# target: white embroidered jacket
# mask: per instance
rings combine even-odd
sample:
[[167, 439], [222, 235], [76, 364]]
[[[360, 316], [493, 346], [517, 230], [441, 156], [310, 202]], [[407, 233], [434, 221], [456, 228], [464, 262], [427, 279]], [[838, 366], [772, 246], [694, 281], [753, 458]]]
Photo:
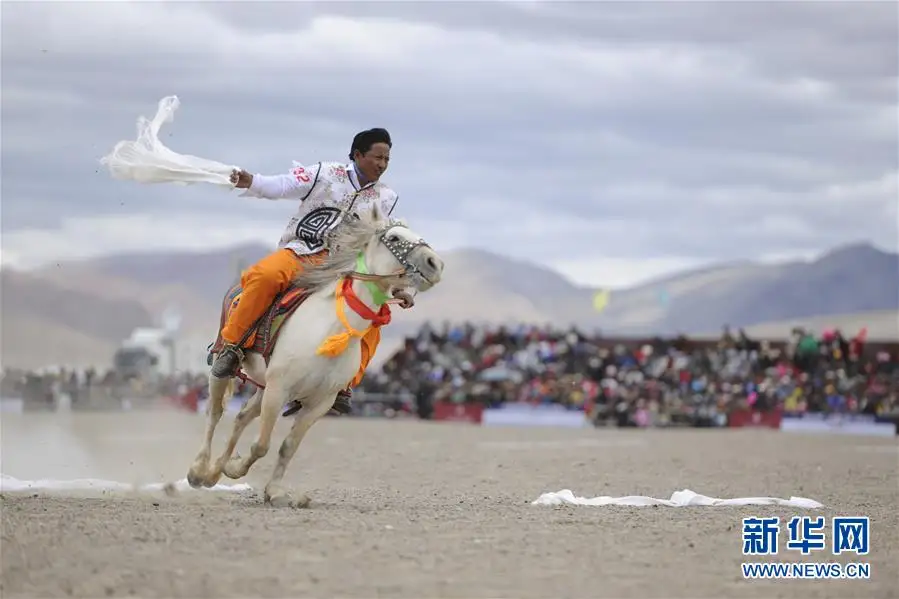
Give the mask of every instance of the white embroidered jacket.
[[268, 176], [255, 174], [251, 185], [241, 196], [271, 199], [295, 199], [300, 201], [297, 213], [290, 219], [279, 242], [279, 248], [288, 248], [300, 255], [308, 255], [327, 249], [327, 237], [346, 215], [370, 209], [372, 203], [379, 202], [383, 213], [391, 215], [398, 200], [397, 193], [380, 181], [361, 186], [353, 163], [321, 162], [308, 167], [294, 161], [295, 167], [287, 174]]

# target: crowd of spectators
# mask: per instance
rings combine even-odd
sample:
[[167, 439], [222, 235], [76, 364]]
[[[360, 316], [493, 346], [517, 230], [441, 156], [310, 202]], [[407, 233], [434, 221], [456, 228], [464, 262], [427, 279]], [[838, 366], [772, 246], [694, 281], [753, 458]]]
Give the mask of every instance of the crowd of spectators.
[[[788, 342], [777, 344], [749, 339], [742, 330], [733, 335], [726, 327], [718, 341], [699, 341], [686, 338], [619, 341], [577, 331], [527, 326], [512, 327], [446, 326], [442, 330], [427, 324], [376, 371], [368, 372], [358, 392], [357, 412], [365, 413], [365, 396], [386, 398], [392, 410], [428, 415], [435, 402], [479, 402], [491, 408], [511, 402], [560, 405], [568, 409], [586, 411], [598, 423], [616, 423], [620, 426], [646, 426], [685, 423], [713, 426], [724, 423], [730, 410], [747, 407], [762, 411], [780, 408], [788, 412], [860, 413], [882, 415], [899, 411], [899, 356], [867, 347], [864, 330], [848, 339], [838, 329], [817, 334], [796, 328]], [[33, 409], [53, 409], [61, 396], [68, 397], [74, 409], [103, 409], [124, 401], [205, 395], [206, 373], [181, 373], [176, 376], [124, 380], [114, 372], [55, 370], [39, 372], [4, 370], [0, 395], [25, 399]]]
[[445, 326], [441, 331], [427, 324], [385, 363], [381, 371], [367, 375], [362, 386], [366, 392], [415, 398], [421, 411], [436, 402], [482, 402], [491, 408], [510, 402], [564, 405], [567, 409], [588, 411], [598, 423], [615, 422], [620, 426], [666, 425], [681, 422], [713, 426], [725, 423], [728, 411], [739, 407], [764, 411], [778, 407], [790, 412], [844, 412], [880, 415], [899, 409], [899, 366], [896, 355], [867, 349], [864, 330], [848, 339], [838, 330], [817, 334], [797, 328], [787, 343], [777, 344], [752, 340], [741, 330], [735, 336], [726, 326], [718, 342], [701, 342], [687, 338], [655, 339], [637, 343], [618, 342], [573, 330], [559, 330], [529, 326], [514, 327]]
[[178, 396], [200, 385], [205, 385], [206, 374], [179, 373], [175, 376], [158, 376], [148, 379], [121, 376], [113, 369], [102, 371], [92, 368], [83, 369], [47, 368], [37, 371], [9, 368], [4, 368], [0, 382], [0, 397], [22, 399], [29, 410], [52, 410], [57, 408], [61, 398], [66, 398], [73, 409], [108, 409], [119, 406], [124, 402], [146, 401], [151, 402], [165, 398]]

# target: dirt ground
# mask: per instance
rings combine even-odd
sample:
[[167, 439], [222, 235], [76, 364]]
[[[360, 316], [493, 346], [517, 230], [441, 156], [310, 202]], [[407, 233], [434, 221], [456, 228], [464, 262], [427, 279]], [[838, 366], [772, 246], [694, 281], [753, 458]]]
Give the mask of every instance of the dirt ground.
[[[263, 505], [259, 495], [192, 492], [176, 495], [87, 492], [3, 493], [2, 507], [2, 597], [406, 597], [410, 598], [767, 597], [899, 597], [899, 448], [895, 439], [793, 435], [770, 431], [643, 431], [480, 428], [466, 425], [341, 419], [328, 419], [314, 427], [289, 470], [286, 479], [313, 499], [309, 510], [279, 510]], [[2, 415], [2, 473], [22, 479], [89, 477], [137, 483], [183, 479], [202, 437], [202, 416], [169, 413], [73, 415]], [[827, 522], [835, 515], [871, 516], [870, 581], [743, 581], [741, 573], [741, 517], [752, 515], [794, 516], [813, 512], [781, 507], [551, 507], [530, 505], [541, 493], [569, 488], [577, 495], [647, 495], [664, 499], [681, 488], [716, 497], [801, 496], [824, 502]], [[260, 489], [275, 460], [276, 449], [249, 474], [247, 481]], [[842, 556], [798, 557], [784, 551], [781, 538], [781, 561], [854, 561]], [[257, 431], [251, 426], [240, 448], [246, 447]], [[276, 443], [287, 429], [280, 423]]]

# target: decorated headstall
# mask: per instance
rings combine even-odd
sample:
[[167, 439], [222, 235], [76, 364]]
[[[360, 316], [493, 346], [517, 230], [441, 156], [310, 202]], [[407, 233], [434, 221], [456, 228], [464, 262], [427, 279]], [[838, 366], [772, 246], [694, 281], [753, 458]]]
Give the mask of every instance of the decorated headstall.
[[412, 242], [398, 235], [391, 236], [390, 232], [397, 227], [408, 228], [402, 220], [391, 219], [387, 224], [376, 233], [381, 243], [391, 252], [403, 269], [403, 276], [410, 278], [414, 287], [419, 288], [423, 282], [431, 283], [418, 267], [409, 262], [409, 257], [416, 248], [430, 246], [423, 238]]

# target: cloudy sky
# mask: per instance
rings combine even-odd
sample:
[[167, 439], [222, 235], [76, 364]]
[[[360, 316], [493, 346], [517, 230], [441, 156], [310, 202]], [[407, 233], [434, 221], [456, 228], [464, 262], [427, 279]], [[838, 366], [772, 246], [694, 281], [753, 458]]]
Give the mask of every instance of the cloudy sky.
[[731, 259], [770, 259], [814, 255], [835, 245], [866, 240], [894, 251], [897, 245], [897, 69], [897, 3], [889, 2], [602, 3], [568, 2], [162, 3], [4, 3], [2, 26], [2, 262], [23, 267], [120, 251], [222, 247], [253, 240], [274, 246], [294, 204], [253, 200], [211, 186], [152, 186], [113, 180], [97, 161], [120, 140], [134, 139], [137, 116], [153, 116], [159, 98], [175, 94], [182, 105], [161, 136], [169, 148], [271, 175], [287, 170], [293, 161], [343, 160], [355, 132], [377, 125], [390, 129], [395, 144], [385, 181], [401, 195], [398, 212], [440, 249], [478, 247], [551, 265], [578, 282], [618, 286], [684, 267]]

